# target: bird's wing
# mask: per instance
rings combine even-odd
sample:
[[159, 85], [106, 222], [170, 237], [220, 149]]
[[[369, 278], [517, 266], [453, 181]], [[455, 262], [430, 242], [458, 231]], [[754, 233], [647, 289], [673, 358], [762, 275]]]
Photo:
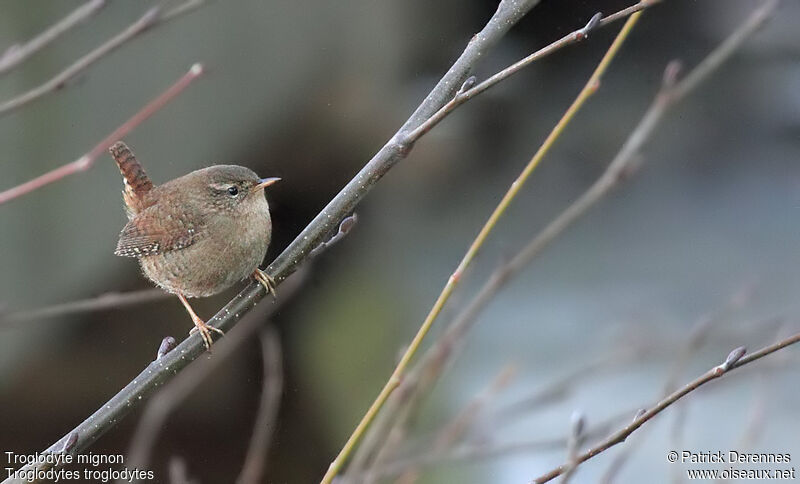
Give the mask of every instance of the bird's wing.
[[198, 240], [198, 232], [196, 226], [185, 221], [163, 216], [158, 209], [158, 206], [151, 206], [133, 217], [125, 226], [121, 232], [114, 254], [118, 256], [133, 257], [141, 257], [155, 255], [170, 251], [186, 248]]

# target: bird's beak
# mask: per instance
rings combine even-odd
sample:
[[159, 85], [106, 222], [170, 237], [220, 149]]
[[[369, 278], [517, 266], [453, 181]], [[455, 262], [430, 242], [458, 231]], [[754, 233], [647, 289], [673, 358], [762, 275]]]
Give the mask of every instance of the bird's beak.
[[281, 178], [277, 177], [271, 177], [269, 178], [264, 178], [260, 179], [258, 184], [253, 187], [252, 191], [257, 191], [265, 188], [281, 180]]

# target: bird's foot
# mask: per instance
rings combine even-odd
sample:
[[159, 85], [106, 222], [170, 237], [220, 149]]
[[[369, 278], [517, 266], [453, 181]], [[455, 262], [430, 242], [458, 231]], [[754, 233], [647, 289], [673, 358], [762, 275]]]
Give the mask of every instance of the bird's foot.
[[258, 268], [256, 268], [253, 274], [254, 279], [255, 279], [265, 287], [267, 294], [271, 293], [274, 299], [277, 299], [277, 297], [275, 289], [277, 284], [274, 279], [265, 272]]
[[212, 342], [211, 331], [215, 332], [221, 335], [224, 335], [224, 331], [208, 324], [198, 317], [197, 318], [193, 317], [193, 321], [195, 325], [189, 332], [190, 335], [199, 332], [201, 336], [206, 347], [206, 349], [210, 351]]

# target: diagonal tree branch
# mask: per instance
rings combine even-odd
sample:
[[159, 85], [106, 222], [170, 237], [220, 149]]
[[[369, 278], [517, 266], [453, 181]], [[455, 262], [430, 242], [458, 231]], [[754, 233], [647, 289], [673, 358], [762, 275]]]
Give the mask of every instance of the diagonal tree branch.
[[52, 78], [44, 83], [20, 95], [0, 104], [0, 118], [48, 94], [59, 90], [94, 64], [123, 45], [151, 28], [162, 24], [181, 14], [185, 13], [202, 4], [202, 0], [188, 0], [184, 3], [164, 13], [159, 6], [148, 9], [142, 17], [124, 30], [79, 59]]
[[0, 58], [0, 76], [7, 73], [14, 68], [73, 28], [95, 15], [106, 5], [106, 0], [90, 0], [82, 5], [26, 43], [13, 45], [6, 50]]
[[[267, 273], [279, 284], [295, 271], [328, 236], [338, 228], [339, 224], [394, 165], [408, 155], [414, 145], [408, 143], [408, 135], [449, 101], [456, 90], [469, 75], [474, 65], [490, 51], [512, 26], [537, 4], [539, 0], [501, 0], [497, 10], [484, 28], [471, 39], [464, 51], [405, 123], [376, 154], [309, 224], [267, 269]], [[80, 452], [88, 448], [105, 432], [114, 426], [132, 410], [154, 393], [157, 389], [205, 351], [199, 335], [195, 334], [184, 340], [173, 350], [150, 364], [136, 377], [106, 403], [71, 431], [46, 449], [44, 453], [60, 453], [65, 442], [72, 442], [70, 452]], [[229, 330], [265, 296], [264, 287], [258, 283], [251, 283], [219, 311], [208, 323], [222, 330]], [[619, 14], [618, 19], [656, 3], [651, 0], [640, 2]], [[24, 465], [23, 470], [47, 469], [47, 464]], [[13, 482], [7, 479], [3, 484]]]

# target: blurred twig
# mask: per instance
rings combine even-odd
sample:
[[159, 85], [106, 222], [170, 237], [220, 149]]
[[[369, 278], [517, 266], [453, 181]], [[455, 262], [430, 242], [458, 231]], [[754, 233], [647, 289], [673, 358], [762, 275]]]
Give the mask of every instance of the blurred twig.
[[399, 386], [406, 374], [406, 370], [428, 332], [463, 275], [497, 223], [529, 177], [582, 106], [597, 91], [602, 76], [641, 14], [637, 11], [627, 21], [581, 91], [506, 193], [481, 229], [441, 292], [389, 379], [348, 440], [323, 480], [323, 484], [329, 484], [359, 441], [361, 437], [393, 391]]
[[281, 349], [279, 338], [272, 326], [266, 326], [261, 332], [260, 342], [261, 342], [263, 365], [263, 384], [260, 404], [249, 446], [244, 466], [237, 480], [237, 484], [256, 484], [261, 483], [266, 461], [275, 427], [283, 389], [283, 377]]
[[77, 8], [35, 37], [23, 44], [14, 44], [6, 50], [0, 58], [0, 75], [5, 74], [23, 62], [31, 56], [57, 39], [63, 34], [80, 24], [99, 12], [106, 4], [106, 0], [90, 0]]
[[170, 459], [168, 467], [169, 484], [198, 484], [197, 481], [188, 477], [188, 470], [186, 461], [182, 457], [174, 456]]
[[186, 73], [163, 93], [145, 105], [142, 109], [121, 125], [88, 152], [76, 160], [37, 177], [29, 181], [8, 189], [0, 193], [0, 205], [28, 193], [73, 174], [88, 170], [100, 155], [106, 152], [109, 146], [125, 136], [168, 103], [185, 89], [198, 77], [203, 73], [203, 66], [195, 63]]
[[40, 308], [12, 313], [5, 316], [0, 315], [0, 329], [15, 328], [22, 323], [60, 316], [64, 316], [120, 308], [166, 298], [171, 295], [160, 289], [152, 288], [148, 289], [126, 292], [109, 292], [96, 297], [73, 301]]
[[[745, 351], [743, 347], [733, 350], [722, 364], [716, 366], [659, 402], [648, 410], [638, 415], [630, 424], [614, 433], [606, 439], [586, 452], [579, 455], [576, 459], [578, 464], [582, 463], [618, 444], [625, 441], [625, 439], [648, 421], [685, 396], [707, 383], [723, 376], [734, 370], [798, 342], [800, 342], [800, 332], [785, 339], [744, 357]], [[547, 482], [560, 475], [566, 470], [569, 464], [564, 464], [534, 479], [531, 483], [540, 484]]]
[[707, 339], [708, 335], [720, 324], [729, 320], [731, 315], [751, 300], [754, 289], [754, 284], [748, 282], [731, 296], [722, 307], [703, 316], [697, 320], [689, 332], [689, 338], [676, 359], [665, 383], [662, 396], [666, 396], [675, 390], [688, 364]]
[[129, 41], [148, 30], [191, 10], [195, 7], [201, 5], [202, 1], [194, 0], [188, 0], [185, 5], [180, 5], [171, 10], [162, 13], [162, 9], [158, 6], [148, 9], [142, 17], [124, 30], [79, 59], [48, 81], [20, 95], [0, 104], [0, 117], [10, 113], [50, 93], [60, 90], [72, 80], [98, 61], [111, 53]]
[[491, 401], [496, 397], [498, 393], [507, 387], [516, 374], [516, 367], [512, 365], [507, 365], [498, 373], [487, 388], [470, 401], [454, 419], [443, 427], [437, 434], [434, 444], [434, 451], [441, 452], [453, 447], [456, 443], [462, 439], [464, 435], [475, 421], [477, 415], [486, 408]]
[[[479, 393], [470, 401], [463, 408], [453, 419], [437, 431], [430, 452], [440, 455], [454, 448], [458, 443], [462, 441], [465, 435], [475, 423], [476, 418], [497, 395], [501, 391], [506, 388], [516, 374], [516, 367], [509, 364], [502, 368], [500, 372], [492, 379], [489, 386]], [[419, 469], [412, 466], [403, 473], [398, 482], [405, 484], [415, 483], [419, 476]], [[372, 482], [379, 476], [375, 475], [364, 480], [365, 484]], [[376, 461], [377, 466], [381, 465]]]
[[[367, 472], [352, 474], [345, 482], [357, 482], [375, 480], [382, 478], [389, 478], [399, 475], [411, 469], [417, 469], [438, 465], [448, 462], [465, 461], [471, 462], [522, 453], [562, 451], [568, 444], [568, 438], [563, 436], [552, 438], [541, 438], [498, 443], [489, 441], [479, 442], [467, 442], [439, 452], [430, 451], [423, 445], [415, 445], [411, 446], [417, 451], [413, 456], [402, 457], [392, 461], [384, 463], [379, 467], [374, 467]], [[630, 410], [608, 418], [601, 422], [592, 426], [585, 431], [584, 436], [585, 441], [595, 442], [604, 437], [613, 429], [630, 418]]]
[[600, 373], [609, 371], [624, 365], [631, 365], [645, 357], [650, 358], [664, 349], [648, 344], [643, 344], [635, 346], [623, 345], [616, 348], [610, 348], [598, 358], [591, 360], [561, 377], [530, 394], [496, 411], [493, 420], [493, 425], [498, 426], [515, 421], [519, 416], [555, 401], [565, 398], [583, 380], [596, 380]]

